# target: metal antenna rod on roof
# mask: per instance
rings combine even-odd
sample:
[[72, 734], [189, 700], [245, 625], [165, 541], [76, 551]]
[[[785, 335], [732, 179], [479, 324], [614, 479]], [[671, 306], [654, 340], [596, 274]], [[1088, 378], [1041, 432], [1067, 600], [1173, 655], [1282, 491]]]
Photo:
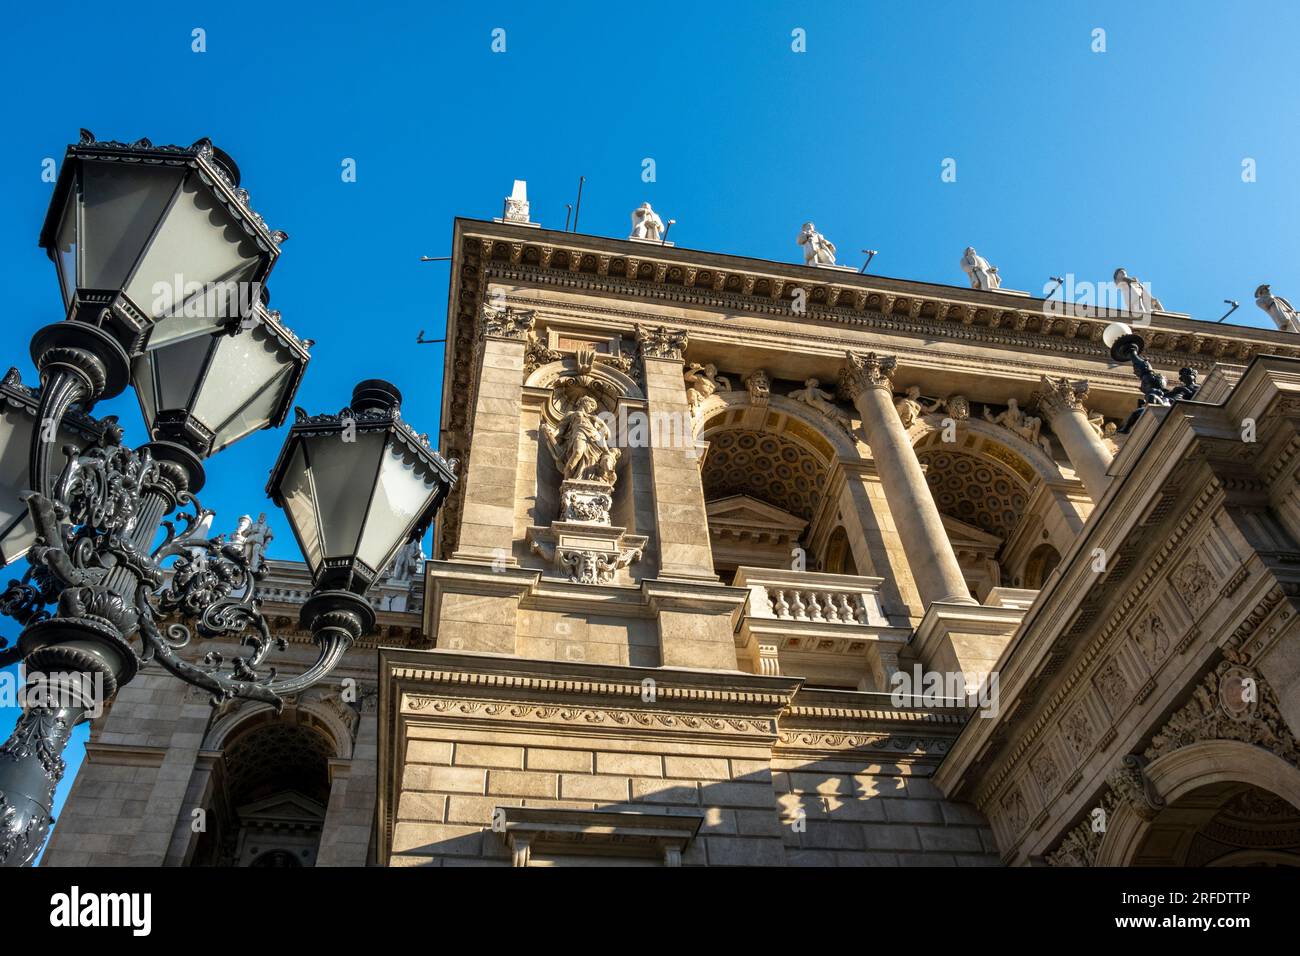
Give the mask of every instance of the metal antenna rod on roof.
[[574, 209], [573, 226], [573, 232], [577, 233], [580, 211], [583, 185], [585, 181], [585, 176], [580, 176], [576, 205]]

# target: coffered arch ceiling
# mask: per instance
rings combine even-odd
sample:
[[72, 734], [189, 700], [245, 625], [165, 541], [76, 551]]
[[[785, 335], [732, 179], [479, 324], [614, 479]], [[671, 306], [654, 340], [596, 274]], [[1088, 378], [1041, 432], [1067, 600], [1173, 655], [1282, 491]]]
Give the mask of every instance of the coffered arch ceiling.
[[1026, 511], [1029, 489], [1023, 479], [1008, 467], [993, 459], [942, 446], [917, 449], [917, 457], [926, 468], [926, 480], [940, 512], [1007, 540]]
[[803, 446], [779, 434], [738, 428], [722, 430], [711, 435], [709, 449], [703, 465], [702, 474], [705, 498], [709, 501], [735, 495], [748, 495], [805, 520], [811, 521], [824, 494], [828, 473], [820, 459]]

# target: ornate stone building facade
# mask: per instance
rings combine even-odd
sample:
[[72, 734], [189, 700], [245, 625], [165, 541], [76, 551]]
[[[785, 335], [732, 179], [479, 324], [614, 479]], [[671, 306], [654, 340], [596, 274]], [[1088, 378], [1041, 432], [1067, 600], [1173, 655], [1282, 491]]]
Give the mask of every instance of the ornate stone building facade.
[[[413, 865], [1028, 865], [1300, 863], [1300, 604], [1300, 341], [1283, 332], [1209, 325], [1166, 310], [1145, 316], [1146, 358], [1168, 374], [1187, 366], [1204, 380], [1192, 401], [1150, 408], [1122, 435], [1140, 394], [1133, 370], [1112, 360], [1101, 334], [1113, 317], [1058, 307], [991, 282], [967, 289], [862, 275], [820, 260], [787, 264], [546, 230], [512, 217], [455, 223], [440, 450], [460, 462], [457, 488], [441, 512], [422, 591], [379, 613], [383, 631], [352, 651], [342, 672], [364, 690], [350, 702], [331, 689], [284, 712], [217, 710], [143, 674], [94, 727], [90, 752], [46, 855], [46, 863], [286, 863]], [[291, 623], [306, 575], [282, 564], [265, 595]], [[207, 810], [207, 833], [192, 832], [193, 809]]]
[[[1300, 342], [1279, 332], [1208, 325], [1168, 311], [1138, 317], [1152, 364], [1171, 373], [1188, 366], [1205, 380], [1196, 400], [1148, 410], [1121, 436], [1140, 394], [1133, 370], [1112, 360], [1101, 334], [1113, 318], [996, 288], [956, 288], [867, 276], [823, 264], [791, 265], [502, 224], [459, 220], [455, 229], [441, 447], [461, 460], [461, 480], [441, 515], [423, 616], [434, 650], [381, 650], [377, 860], [394, 865], [622, 863], [728, 865], [1300, 862], [1300, 648], [1296, 634]], [[946, 694], [890, 693], [932, 675], [946, 680]]]

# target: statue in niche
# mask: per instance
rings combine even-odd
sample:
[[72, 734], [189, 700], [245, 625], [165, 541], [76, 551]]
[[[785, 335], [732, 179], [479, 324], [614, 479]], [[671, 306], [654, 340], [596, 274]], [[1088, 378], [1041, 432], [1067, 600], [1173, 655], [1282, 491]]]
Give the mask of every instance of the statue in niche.
[[711, 363], [703, 366], [698, 363], [691, 363], [684, 371], [684, 380], [688, 405], [693, 416], [697, 412], [705, 400], [719, 390], [730, 391], [732, 387], [730, 380], [724, 376], [719, 375], [717, 367]]
[[836, 265], [836, 246], [816, 230], [813, 222], [805, 222], [796, 240], [799, 245], [803, 248], [805, 265]]
[[610, 444], [612, 437], [608, 424], [597, 415], [598, 404], [591, 396], [585, 395], [578, 398], [556, 427], [544, 422], [541, 427], [558, 469], [565, 480], [599, 481], [613, 486], [615, 479], [615, 468], [621, 452]]
[[827, 417], [835, 421], [852, 434], [852, 424], [848, 417], [834, 404], [832, 393], [821, 389], [819, 378], [810, 378], [804, 381], [804, 388], [795, 390], [789, 393], [788, 397], [793, 400], [809, 406], [817, 410]]
[[993, 416], [986, 405], [983, 415], [986, 421], [1005, 428], [1022, 439], [1041, 448], [1051, 457], [1052, 453], [1050, 441], [1047, 437], [1041, 434], [1042, 422], [1040, 418], [1026, 414], [1019, 406], [1017, 399], [1009, 397], [1006, 410]]
[[1001, 279], [997, 268], [989, 263], [987, 259], [979, 255], [973, 247], [966, 247], [960, 263], [962, 269], [966, 274], [970, 282], [971, 288], [979, 290], [995, 290], [1001, 288]]

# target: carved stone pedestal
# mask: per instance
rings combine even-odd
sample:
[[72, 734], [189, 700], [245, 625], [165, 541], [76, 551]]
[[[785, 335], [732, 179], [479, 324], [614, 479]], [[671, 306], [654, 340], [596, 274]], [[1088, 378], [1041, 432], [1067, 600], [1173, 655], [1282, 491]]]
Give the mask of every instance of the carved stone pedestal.
[[628, 534], [626, 528], [593, 522], [562, 520], [554, 521], [549, 528], [530, 527], [527, 532], [530, 550], [551, 562], [555, 571], [567, 576], [571, 582], [583, 584], [604, 584], [629, 583], [621, 572], [640, 558], [647, 540], [647, 536]]
[[579, 479], [566, 479], [560, 485], [560, 521], [609, 525], [613, 494], [611, 486], [607, 482]]

